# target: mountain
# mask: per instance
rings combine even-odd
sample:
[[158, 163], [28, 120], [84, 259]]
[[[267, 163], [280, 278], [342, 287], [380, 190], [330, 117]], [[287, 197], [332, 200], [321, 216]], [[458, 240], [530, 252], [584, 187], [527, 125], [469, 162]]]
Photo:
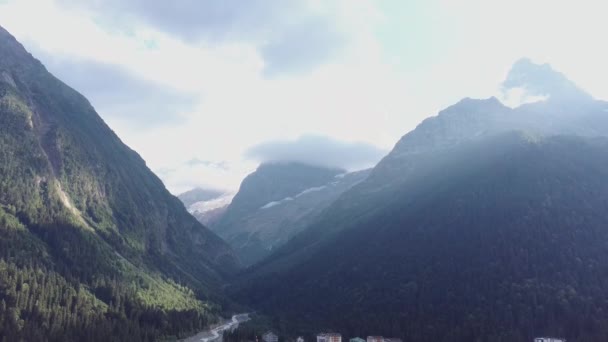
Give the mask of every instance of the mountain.
[[608, 336], [605, 284], [608, 280], [608, 229], [608, 189], [605, 180], [608, 175], [608, 103], [594, 99], [547, 65], [537, 65], [524, 60], [515, 64], [503, 87], [533, 88], [532, 95], [542, 94], [545, 100], [509, 109], [495, 98], [484, 100], [466, 99], [428, 119], [402, 138], [364, 181], [345, 192], [308, 227], [265, 260], [247, 271], [233, 287], [234, 293], [260, 310], [275, 316], [297, 333], [331, 330], [354, 336], [380, 334], [403, 337], [404, 341], [528, 341], [535, 336], [554, 335], [582, 341], [604, 341]]
[[530, 59], [524, 58], [515, 63], [506, 78], [502, 85], [503, 93], [519, 88], [523, 90], [525, 96], [549, 98], [559, 102], [563, 105], [593, 101], [593, 97], [571, 81], [563, 74], [555, 70], [548, 64], [534, 64]]
[[216, 318], [227, 302], [220, 291], [224, 283], [239, 267], [238, 259], [227, 244], [189, 215], [177, 198], [170, 194], [137, 153], [127, 147], [102, 120], [84, 97], [54, 77], [7, 32], [0, 27], [0, 270], [0, 339], [9, 341], [154, 340], [163, 336], [180, 335], [205, 326]]
[[230, 192], [226, 192], [215, 190], [196, 188], [179, 195], [178, 197], [186, 207], [189, 213], [195, 217], [200, 223], [208, 227], [215, 226], [225, 213], [233, 198], [234, 194]]
[[[332, 210], [326, 216], [327, 220], [319, 220], [319, 224], [311, 226], [304, 235], [292, 242], [278, 253], [282, 255], [292, 254], [301, 257], [307, 254], [294, 252], [315, 245], [317, 240], [348, 225], [353, 217], [361, 216], [391, 200], [391, 194], [415, 171], [420, 158], [425, 158], [428, 154], [452, 148], [462, 143], [473, 141], [512, 131], [523, 131], [538, 136], [571, 135], [586, 137], [608, 136], [608, 102], [594, 99], [560, 73], [547, 64], [537, 65], [525, 58], [515, 63], [502, 86], [504, 91], [511, 88], [536, 89], [532, 95], [543, 94], [546, 100], [525, 104], [516, 108], [507, 107], [494, 97], [486, 99], [476, 99], [466, 98], [440, 112], [435, 116], [426, 119], [413, 130], [402, 137], [388, 155], [379, 162], [365, 182], [348, 191], [332, 205]], [[548, 86], [549, 79], [554, 79], [559, 86]], [[538, 75], [543, 82], [535, 82], [534, 75]], [[573, 94], [567, 95], [563, 89], [570, 89]]]
[[281, 245], [305, 226], [340, 194], [367, 176], [366, 172], [346, 174], [344, 170], [327, 168], [294, 162], [275, 163], [263, 163], [258, 169], [244, 179], [238, 192], [218, 223], [213, 226], [213, 230], [231, 244], [245, 265], [251, 265], [265, 257], [277, 246]]

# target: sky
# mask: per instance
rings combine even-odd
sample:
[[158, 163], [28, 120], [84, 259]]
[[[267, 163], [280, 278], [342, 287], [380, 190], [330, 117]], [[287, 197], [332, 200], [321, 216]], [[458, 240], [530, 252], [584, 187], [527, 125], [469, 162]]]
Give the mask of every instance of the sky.
[[19, 40], [59, 78], [88, 97], [101, 116], [126, 144], [135, 149], [175, 195], [197, 186], [235, 190], [244, 176], [261, 162], [292, 160], [353, 170], [372, 166], [395, 145], [399, 138], [423, 120], [464, 97], [483, 98], [500, 95], [500, 84], [514, 62], [525, 56], [537, 62], [548, 62], [598, 99], [608, 99], [605, 36], [608, 26], [602, 1], [519, 0], [503, 1], [479, 0], [173, 0], [0, 0], [0, 24]]

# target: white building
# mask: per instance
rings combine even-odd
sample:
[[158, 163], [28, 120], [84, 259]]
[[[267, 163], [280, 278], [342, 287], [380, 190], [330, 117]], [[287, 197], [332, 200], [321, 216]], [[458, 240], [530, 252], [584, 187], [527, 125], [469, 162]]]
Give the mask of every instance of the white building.
[[538, 337], [534, 339], [534, 342], [566, 342], [566, 340], [561, 338], [543, 337]]
[[381, 336], [368, 336], [367, 338], [367, 342], [384, 342], [384, 338]]
[[320, 333], [322, 334], [317, 335], [317, 342], [342, 342], [342, 338], [340, 334], [332, 333]]
[[271, 331], [267, 331], [262, 337], [262, 340], [265, 342], [278, 342], [278, 336], [272, 332]]

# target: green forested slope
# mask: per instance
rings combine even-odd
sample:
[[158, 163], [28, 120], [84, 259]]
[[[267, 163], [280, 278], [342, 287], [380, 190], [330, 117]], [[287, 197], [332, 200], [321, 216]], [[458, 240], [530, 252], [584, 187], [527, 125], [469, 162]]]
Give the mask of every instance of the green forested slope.
[[0, 340], [110, 340], [152, 340], [163, 335], [173, 335], [202, 327], [220, 311], [223, 300], [220, 289], [226, 277], [235, 271], [239, 263], [227, 245], [188, 214], [182, 204], [165, 189], [162, 183], [146, 166], [144, 161], [111, 131], [84, 97], [55, 78], [7, 32], [0, 28], [0, 247], [0, 299]]

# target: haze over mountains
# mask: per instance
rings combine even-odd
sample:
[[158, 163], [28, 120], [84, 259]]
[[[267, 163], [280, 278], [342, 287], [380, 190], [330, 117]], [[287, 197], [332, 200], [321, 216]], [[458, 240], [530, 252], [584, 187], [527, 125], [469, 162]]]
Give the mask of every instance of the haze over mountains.
[[403, 336], [405, 341], [529, 341], [535, 336], [563, 336], [571, 340], [602, 341], [608, 338], [605, 284], [608, 280], [608, 230], [608, 190], [605, 180], [608, 175], [608, 103], [594, 99], [548, 65], [537, 65], [526, 59], [515, 64], [503, 85], [505, 91], [518, 87], [528, 96], [541, 96], [545, 100], [509, 108], [495, 98], [483, 100], [465, 99], [423, 122], [414, 130], [403, 137], [365, 180], [344, 193], [307, 228], [241, 277], [234, 290], [238, 298], [278, 317], [298, 332], [332, 330], [354, 336], [381, 332], [386, 335]]

